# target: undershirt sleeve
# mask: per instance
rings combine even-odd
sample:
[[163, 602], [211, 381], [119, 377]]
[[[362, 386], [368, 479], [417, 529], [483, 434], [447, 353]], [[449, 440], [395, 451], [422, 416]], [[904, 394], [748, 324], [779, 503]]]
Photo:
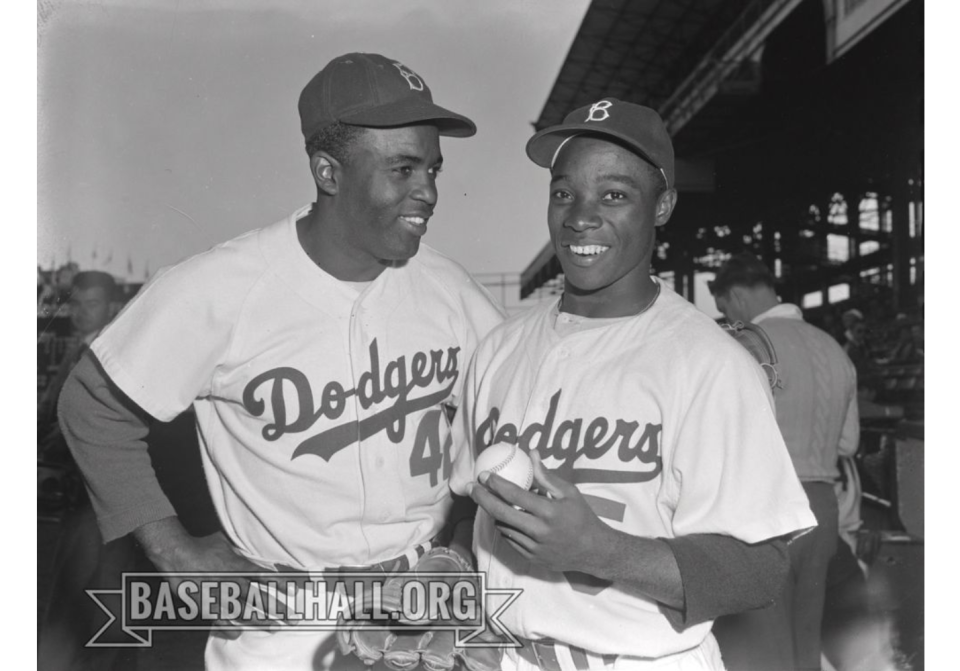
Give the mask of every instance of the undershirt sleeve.
[[723, 615], [766, 607], [772, 603], [782, 590], [789, 567], [789, 560], [786, 541], [780, 537], [752, 544], [722, 534], [693, 534], [686, 536], [663, 540], [673, 552], [679, 568], [684, 592], [685, 607], [680, 610], [661, 605], [661, 611], [673, 628], [679, 631], [700, 623], [713, 620]]
[[161, 488], [152, 465], [146, 440], [149, 430], [150, 417], [119, 390], [106, 375], [91, 352], [87, 352], [75, 367], [63, 386], [58, 407], [61, 427], [68, 445], [83, 475], [105, 543], [121, 537], [147, 523], [175, 515], [174, 508]]

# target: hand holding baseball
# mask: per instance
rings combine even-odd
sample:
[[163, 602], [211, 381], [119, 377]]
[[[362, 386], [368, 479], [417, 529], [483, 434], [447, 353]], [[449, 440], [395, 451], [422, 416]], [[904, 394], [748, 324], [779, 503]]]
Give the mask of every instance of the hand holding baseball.
[[480, 485], [473, 487], [471, 495], [475, 502], [494, 519], [501, 534], [523, 557], [557, 571], [574, 570], [596, 575], [602, 570], [597, 564], [600, 554], [595, 549], [604, 546], [613, 530], [601, 521], [575, 486], [544, 467], [537, 452], [533, 450], [530, 454], [534, 484], [548, 496], [541, 496], [509, 482], [495, 473], [483, 478]]
[[523, 489], [529, 489], [533, 482], [533, 468], [531, 460], [523, 450], [516, 445], [502, 442], [492, 444], [484, 449], [479, 455], [474, 467], [474, 478], [479, 481], [483, 473], [495, 474]]

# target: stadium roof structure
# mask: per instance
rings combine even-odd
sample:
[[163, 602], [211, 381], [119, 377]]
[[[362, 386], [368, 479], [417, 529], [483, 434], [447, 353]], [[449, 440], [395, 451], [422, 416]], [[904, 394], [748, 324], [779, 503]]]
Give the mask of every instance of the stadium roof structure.
[[[648, 106], [663, 112], [678, 110], [682, 93], [700, 79], [690, 79], [696, 72], [705, 75], [709, 65], [719, 65], [725, 51], [765, 13], [775, 17], [790, 9], [796, 0], [606, 0], [595, 0], [588, 9], [542, 112], [535, 126], [539, 129], [560, 122], [569, 111], [604, 97], [611, 97]], [[677, 115], [674, 125], [682, 124], [682, 115]]]

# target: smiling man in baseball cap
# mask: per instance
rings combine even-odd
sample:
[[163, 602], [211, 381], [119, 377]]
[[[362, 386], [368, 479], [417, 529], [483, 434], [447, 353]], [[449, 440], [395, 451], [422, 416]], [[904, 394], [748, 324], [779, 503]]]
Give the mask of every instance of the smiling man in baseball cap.
[[[453, 503], [439, 450], [449, 449], [448, 408], [459, 404], [463, 370], [480, 338], [502, 319], [501, 307], [456, 263], [421, 243], [438, 200], [438, 175], [442, 165], [439, 136], [470, 137], [477, 131], [471, 119], [437, 105], [423, 77], [405, 63], [376, 54], [351, 53], [331, 60], [304, 88], [297, 105], [317, 199], [274, 224], [239, 237], [160, 272], [91, 346], [92, 356], [80, 362], [64, 387], [61, 414], [65, 434], [88, 483], [105, 541], [133, 532], [159, 570], [189, 572], [319, 571], [341, 567], [399, 570], [410, 567], [446, 531]], [[200, 539], [190, 536], [158, 485], [143, 443], [145, 414], [166, 422], [192, 405], [196, 413], [206, 477], [224, 531]], [[207, 640], [206, 669], [307, 671], [322, 668], [335, 646], [330, 633], [287, 627], [279, 631], [243, 630], [228, 626]]]
[[312, 211], [296, 225], [304, 249], [316, 263], [339, 279], [350, 281], [374, 280], [386, 264], [401, 262], [415, 255], [437, 201], [436, 179], [443, 163], [438, 136], [467, 137], [474, 135], [477, 127], [470, 119], [434, 104], [431, 91], [421, 76], [404, 64], [377, 54], [353, 53], [333, 59], [303, 88], [298, 106], [311, 169], [319, 197]]
[[[486, 514], [478, 516], [475, 534], [478, 566], [487, 570], [487, 585], [523, 590], [500, 620], [526, 645], [505, 652], [504, 671], [613, 669], [718, 670], [724, 667], [710, 624], [717, 615], [770, 604], [780, 589], [787, 567], [784, 536], [815, 525], [776, 424], [767, 379], [749, 354], [705, 315], [650, 273], [656, 228], [668, 223], [677, 201], [673, 145], [662, 120], [653, 109], [607, 97], [570, 113], [561, 124], [537, 132], [526, 145], [530, 159], [551, 171], [547, 227], [564, 275], [563, 296], [515, 317], [493, 330], [478, 348], [465, 383], [466, 396], [455, 420], [455, 435], [471, 445], [454, 464], [451, 488], [471, 495]], [[536, 488], [528, 492], [495, 475], [480, 475], [480, 484], [473, 483], [473, 456], [496, 442], [512, 442], [531, 454]]]
[[[674, 185], [674, 154], [671, 140], [659, 115], [653, 109], [608, 98], [571, 112], [560, 125], [544, 129], [527, 141], [527, 155], [537, 164], [551, 169], [553, 176], [548, 222], [555, 252], [565, 271], [568, 309], [583, 312], [585, 316], [621, 316], [635, 313], [653, 304], [659, 292], [659, 284], [650, 277], [650, 264], [655, 247], [655, 228], [668, 222], [678, 199]], [[570, 180], [591, 176], [597, 209], [587, 212], [584, 208], [588, 201], [566, 185]]]

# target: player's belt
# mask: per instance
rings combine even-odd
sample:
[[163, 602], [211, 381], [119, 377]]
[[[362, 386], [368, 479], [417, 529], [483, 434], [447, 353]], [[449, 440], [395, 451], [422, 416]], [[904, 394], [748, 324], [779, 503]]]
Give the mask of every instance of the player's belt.
[[403, 554], [395, 558], [374, 564], [368, 565], [359, 565], [355, 566], [347, 565], [337, 567], [327, 570], [338, 572], [380, 572], [391, 573], [407, 571], [416, 564], [417, 560], [435, 545], [433, 541], [429, 541], [412, 548]]
[[591, 668], [590, 657], [597, 659], [605, 666], [613, 666], [618, 655], [594, 653], [572, 645], [561, 644], [549, 639], [543, 639], [535, 640], [520, 638], [523, 646], [517, 650], [519, 656], [529, 663], [538, 667], [544, 671], [564, 671], [559, 660], [559, 647], [565, 648], [569, 651], [574, 667], [579, 671], [587, 671]]
[[[393, 573], [407, 571], [429, 550], [437, 544], [437, 538], [433, 540], [425, 542], [406, 551], [403, 555], [387, 560], [373, 564], [361, 565], [347, 565], [325, 568], [322, 572], [339, 573], [349, 573], [372, 572]], [[313, 571], [307, 571], [287, 566], [281, 563], [275, 563], [275, 569], [279, 572], [302, 573], [313, 573]]]

